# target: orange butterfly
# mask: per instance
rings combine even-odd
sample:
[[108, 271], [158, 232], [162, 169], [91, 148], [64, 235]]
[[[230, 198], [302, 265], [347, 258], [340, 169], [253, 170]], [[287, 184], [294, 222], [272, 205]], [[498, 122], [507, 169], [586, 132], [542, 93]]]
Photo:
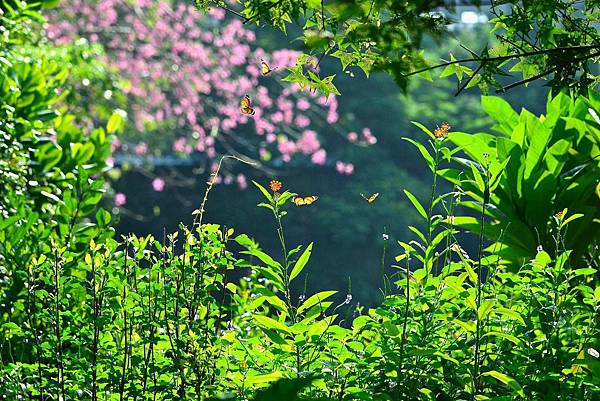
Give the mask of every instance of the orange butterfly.
[[250, 115], [254, 115], [255, 114], [255, 110], [251, 107], [251, 100], [248, 95], [245, 95], [243, 99], [241, 101], [241, 112], [244, 114]]
[[361, 197], [367, 201], [368, 203], [372, 203], [380, 194], [379, 192], [373, 194], [368, 197], [367, 197], [361, 193]]
[[310, 205], [316, 201], [319, 197], [317, 196], [309, 196], [299, 197], [297, 196], [292, 198], [292, 200], [296, 205], [297, 206]]
[[273, 68], [270, 68], [268, 64], [262, 59], [261, 60], [261, 72], [263, 76], [265, 76], [277, 69], [277, 67]]

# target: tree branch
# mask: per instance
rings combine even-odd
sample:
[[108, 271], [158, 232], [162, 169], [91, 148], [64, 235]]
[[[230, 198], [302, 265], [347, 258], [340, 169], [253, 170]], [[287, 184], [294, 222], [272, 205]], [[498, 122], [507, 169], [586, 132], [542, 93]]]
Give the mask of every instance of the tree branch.
[[590, 59], [594, 57], [600, 56], [600, 52], [596, 52], [582, 57], [571, 60], [566, 63], [562, 63], [548, 70], [531, 77], [513, 83], [504, 87], [496, 92], [504, 92], [513, 88], [519, 86], [523, 85], [541, 78], [553, 73], [562, 68], [567, 64], [571, 64], [576, 63]]
[[420, 73], [460, 63], [475, 62], [479, 62], [483, 63], [487, 62], [502, 61], [524, 57], [531, 57], [537, 55], [545, 54], [564, 51], [580, 51], [600, 48], [600, 44], [596, 44], [592, 45], [588, 45], [567, 47], [562, 47], [529, 52], [520, 53], [486, 58], [471, 58], [451, 61], [431, 66], [402, 75], [404, 78], [419, 74]]

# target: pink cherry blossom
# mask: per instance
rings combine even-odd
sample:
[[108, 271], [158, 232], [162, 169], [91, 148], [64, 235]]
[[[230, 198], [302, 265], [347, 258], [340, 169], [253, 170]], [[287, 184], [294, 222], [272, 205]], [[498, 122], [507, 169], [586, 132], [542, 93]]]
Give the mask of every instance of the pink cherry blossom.
[[307, 130], [303, 132], [301, 137], [296, 144], [297, 148], [304, 154], [308, 155], [313, 153], [320, 149], [320, 143], [317, 137], [317, 133], [311, 130]]
[[344, 174], [349, 175], [353, 174], [354, 170], [354, 165], [352, 163], [348, 163], [345, 165]]
[[303, 98], [297, 101], [296, 106], [298, 109], [304, 111], [304, 110], [308, 110], [310, 107], [310, 102], [307, 100]]
[[[140, 156], [148, 155], [151, 147], [153, 154], [162, 155], [174, 152], [183, 157], [196, 151], [205, 155], [208, 163], [214, 162], [222, 151], [243, 153], [255, 149], [262, 161], [280, 159], [287, 163], [294, 158], [302, 158], [320, 166], [327, 163], [327, 136], [334, 131], [329, 125], [339, 124], [338, 102], [334, 95], [324, 96], [300, 90], [300, 86], [279, 81], [285, 68], [295, 65], [300, 52], [288, 48], [269, 52], [257, 46], [255, 33], [241, 21], [217, 7], [204, 14], [198, 11], [192, 3], [144, 0], [62, 0], [59, 7], [48, 13], [47, 38], [59, 45], [85, 38], [104, 47], [105, 55], [100, 59], [126, 83], [122, 89], [127, 101], [128, 125], [122, 138], [128, 147], [115, 140], [112, 145], [113, 153], [131, 152]], [[240, 100], [247, 94], [255, 114], [250, 116], [241, 112]], [[260, 69], [261, 58], [276, 70], [263, 77]], [[92, 92], [94, 85], [76, 87], [90, 98], [103, 96]], [[231, 179], [241, 188], [247, 187], [246, 178], [233, 175]], [[377, 138], [363, 130], [364, 143], [375, 143]]]
[[279, 138], [277, 149], [278, 148], [279, 152], [285, 155], [289, 155], [296, 152], [297, 148], [296, 144], [292, 141], [287, 138], [283, 136]]
[[162, 179], [157, 177], [152, 180], [152, 186], [153, 190], [157, 192], [161, 192], [164, 190], [165, 186], [165, 181]]
[[122, 206], [126, 204], [127, 200], [126, 195], [122, 193], [116, 193], [114, 201], [116, 206]]
[[147, 143], [141, 142], [137, 144], [134, 149], [134, 153], [138, 155], [144, 155], [147, 153], [148, 149]]
[[351, 163], [345, 163], [341, 161], [337, 161], [336, 164], [336, 169], [339, 174], [348, 175], [350, 175], [354, 173], [354, 165]]
[[297, 115], [294, 121], [295, 125], [300, 128], [304, 128], [310, 125], [310, 119], [307, 117], [303, 115]]
[[245, 190], [247, 187], [248, 186], [247, 181], [245, 175], [241, 174], [238, 174], [236, 178], [236, 181], [238, 185], [241, 190]]
[[311, 157], [311, 161], [315, 164], [319, 165], [323, 165], [326, 163], [327, 157], [327, 153], [325, 149], [321, 149], [313, 153]]

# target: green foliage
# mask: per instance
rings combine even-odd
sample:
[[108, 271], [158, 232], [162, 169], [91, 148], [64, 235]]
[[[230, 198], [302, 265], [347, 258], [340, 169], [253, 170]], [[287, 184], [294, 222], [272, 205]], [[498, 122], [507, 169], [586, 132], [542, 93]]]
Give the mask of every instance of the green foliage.
[[[429, 62], [422, 46], [423, 38], [431, 37], [439, 41], [448, 31], [457, 4], [481, 6], [480, 0], [458, 2], [448, 1], [404, 1], [382, 0], [335, 1], [304, 0], [284, 1], [269, 0], [243, 1], [241, 9], [232, 9], [223, 1], [196, 0], [197, 6], [204, 9], [214, 6], [221, 7], [240, 17], [246, 23], [268, 24], [286, 33], [288, 24], [297, 23], [302, 29], [301, 40], [309, 54], [316, 56], [313, 67], [307, 66], [307, 56], [301, 60], [286, 79], [325, 93], [336, 92], [333, 82], [334, 74], [321, 79], [314, 67], [327, 55], [339, 60], [342, 70], [361, 69], [367, 77], [373, 71], [387, 71], [402, 89], [406, 90], [409, 76], [418, 75], [431, 80], [430, 70], [445, 67], [440, 77], [455, 76], [459, 82], [459, 91], [478, 85], [485, 94], [492, 88], [503, 91], [540, 79], [551, 77], [549, 83], [555, 94], [564, 89], [574, 93], [585, 93], [598, 85], [597, 69], [593, 66], [600, 56], [599, 36], [596, 28], [599, 18], [597, 8], [593, 2], [551, 0], [540, 2], [524, 2], [513, 0], [492, 2], [489, 11], [493, 16], [490, 29], [498, 39], [495, 45], [486, 45], [480, 50], [470, 50], [464, 43], [459, 50], [466, 57], [458, 59], [451, 53], [448, 61], [437, 64]], [[506, 85], [506, 77], [522, 74], [522, 79]]]
[[[382, 257], [382, 303], [374, 308], [353, 307], [351, 290], [341, 300], [335, 290], [295, 294], [291, 285], [305, 279], [318, 244], [289, 248], [283, 223], [296, 194], [256, 184], [262, 200], [259, 206], [271, 212], [281, 251], [279, 258], [267, 254], [248, 236], [214, 224], [201, 224], [205, 203], [219, 170], [215, 171], [194, 225], [158, 239], [126, 235], [120, 242], [114, 238], [110, 213], [98, 207], [105, 185], [97, 176], [103, 172], [112, 134], [122, 131], [124, 120], [119, 112], [108, 119], [107, 129], [83, 130], [57, 104], [65, 99], [66, 71], [54, 61], [15, 53], [16, 46], [29, 43], [38, 6], [4, 0], [1, 4], [3, 22], [15, 28], [4, 34], [0, 70], [0, 133], [2, 209], [0, 223], [0, 395], [6, 399], [177, 400], [231, 399], [278, 400], [593, 400], [600, 397], [600, 292], [597, 261], [600, 98], [592, 91], [588, 98], [572, 99], [563, 94], [549, 100], [545, 117], [537, 117], [525, 110], [518, 114], [497, 98], [483, 98], [484, 108], [495, 122], [497, 134], [452, 132], [449, 127], [432, 130], [415, 122], [427, 140], [405, 139], [425, 161], [433, 182], [428, 198], [408, 189], [403, 190], [422, 225], [408, 227], [415, 239], [398, 242], [401, 250], [389, 275]], [[310, 10], [283, 1], [259, 12], [271, 14], [285, 6], [282, 23]], [[477, 235], [476, 250], [464, 244], [461, 228]], [[440, 176], [454, 185], [450, 193], [441, 189]], [[474, 211], [476, 217], [464, 216], [462, 205]]]
[[[489, 202], [492, 206], [486, 212], [491, 219], [484, 231], [484, 236], [496, 242], [490, 246], [506, 259], [519, 264], [534, 257], [538, 244], [552, 255], [557, 256], [556, 230], [563, 230], [561, 249], [571, 249], [576, 260], [588, 257], [593, 264], [598, 254], [587, 254], [591, 243], [600, 233], [598, 198], [594, 191], [600, 175], [600, 126], [593, 116], [600, 107], [600, 99], [596, 92], [591, 92], [589, 98], [580, 97], [574, 100], [563, 94], [548, 100], [546, 115], [538, 117], [524, 109], [519, 115], [501, 98], [483, 97], [483, 104], [486, 111], [495, 122], [496, 135], [487, 133], [468, 134], [460, 132], [449, 133], [449, 138], [467, 158], [457, 156], [453, 159], [463, 167], [444, 169], [438, 173], [458, 188], [462, 194], [461, 205], [479, 211], [485, 195], [484, 181], [489, 180]], [[478, 233], [478, 218], [465, 215], [455, 217], [454, 225]], [[566, 221], [570, 222], [568, 230], [564, 229]]]
[[[104, 171], [110, 150], [111, 137], [101, 128], [85, 132], [77, 126], [75, 116], [64, 113], [57, 107], [66, 95], [65, 82], [69, 74], [59, 64], [43, 56], [33, 57], [26, 50], [36, 38], [42, 20], [38, 12], [40, 7], [53, 5], [50, 1], [32, 3], [4, 1], [0, 5], [3, 32], [0, 62], [0, 150], [2, 157], [0, 164], [0, 227], [0, 322], [7, 340], [12, 341], [27, 332], [25, 325], [30, 329], [38, 324], [29, 316], [35, 297], [28, 289], [39, 278], [40, 293], [50, 297], [46, 287], [52, 278], [60, 280], [59, 275], [32, 278], [38, 265], [45, 265], [45, 273], [49, 272], [48, 258], [53, 254], [56, 261], [69, 252], [72, 264], [88, 246], [91, 238], [108, 240], [114, 232], [108, 226], [111, 217], [97, 206], [105, 191], [102, 179], [92, 179]], [[1, 351], [3, 363], [7, 354], [4, 343]], [[30, 375], [26, 365], [19, 374]], [[95, 212], [98, 224], [92, 223]]]
[[12, 313], [6, 316], [3, 326], [2, 356], [5, 366], [1, 378], [5, 395], [12, 398], [74, 399], [84, 394], [94, 400], [109, 393], [138, 397], [160, 392], [165, 400], [203, 394], [222, 378], [214, 376], [228, 360], [218, 358], [227, 342], [225, 324], [229, 308], [223, 304], [236, 288], [228, 283], [226, 271], [234, 268], [231, 256], [224, 247], [231, 232], [209, 224], [193, 233], [184, 229], [180, 232], [185, 241], [182, 254], [177, 253], [178, 232], [169, 236], [166, 243], [161, 243], [150, 237], [128, 237], [120, 244], [97, 233], [89, 239], [85, 253], [74, 252], [63, 246], [51, 247], [49, 242], [40, 248], [25, 268], [26, 285], [20, 289], [22, 297], [12, 305]]

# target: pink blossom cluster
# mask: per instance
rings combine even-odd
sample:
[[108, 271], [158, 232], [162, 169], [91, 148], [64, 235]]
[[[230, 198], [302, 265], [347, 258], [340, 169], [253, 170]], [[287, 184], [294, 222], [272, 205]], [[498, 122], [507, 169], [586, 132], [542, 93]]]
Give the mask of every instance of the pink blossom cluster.
[[377, 138], [374, 136], [369, 128], [362, 128], [362, 137], [359, 137], [359, 133], [352, 131], [347, 134], [347, 138], [349, 142], [354, 143], [362, 143], [368, 145], [373, 145], [377, 142]]
[[341, 161], [337, 161], [336, 164], [336, 169], [338, 173], [346, 175], [350, 175], [354, 173], [354, 165], [351, 163], [345, 163]]
[[[282, 82], [280, 74], [286, 67], [295, 65], [298, 53], [288, 49], [267, 52], [255, 44], [257, 34], [245, 27], [239, 19], [227, 18], [224, 10], [216, 8], [204, 16], [189, 2], [170, 0], [63, 0], [59, 9], [49, 16], [48, 38], [59, 44], [67, 43], [81, 37], [104, 46], [106, 53], [105, 61], [118, 72], [124, 81], [123, 89], [128, 99], [128, 113], [131, 125], [122, 139], [127, 148], [119, 142], [112, 146], [115, 152], [132, 151], [139, 156], [175, 153], [183, 157], [195, 152], [203, 153], [211, 161], [223, 154], [235, 152], [265, 160], [277, 158], [286, 163], [299, 156], [318, 165], [326, 165], [329, 153], [323, 148], [324, 136], [339, 119], [337, 99], [332, 95], [326, 98]], [[348, 134], [348, 141], [374, 144], [377, 140], [366, 127], [360, 141], [355, 131]], [[244, 175], [230, 175], [224, 175], [223, 184], [235, 183], [241, 188], [248, 186]], [[252, 100], [253, 116], [241, 113], [240, 101], [246, 93]], [[275, 70], [266, 76], [261, 76], [260, 61], [265, 60]], [[345, 163], [342, 168], [335, 164], [338, 172], [351, 175], [354, 166]], [[164, 191], [166, 182], [154, 180], [151, 185], [155, 191]]]

